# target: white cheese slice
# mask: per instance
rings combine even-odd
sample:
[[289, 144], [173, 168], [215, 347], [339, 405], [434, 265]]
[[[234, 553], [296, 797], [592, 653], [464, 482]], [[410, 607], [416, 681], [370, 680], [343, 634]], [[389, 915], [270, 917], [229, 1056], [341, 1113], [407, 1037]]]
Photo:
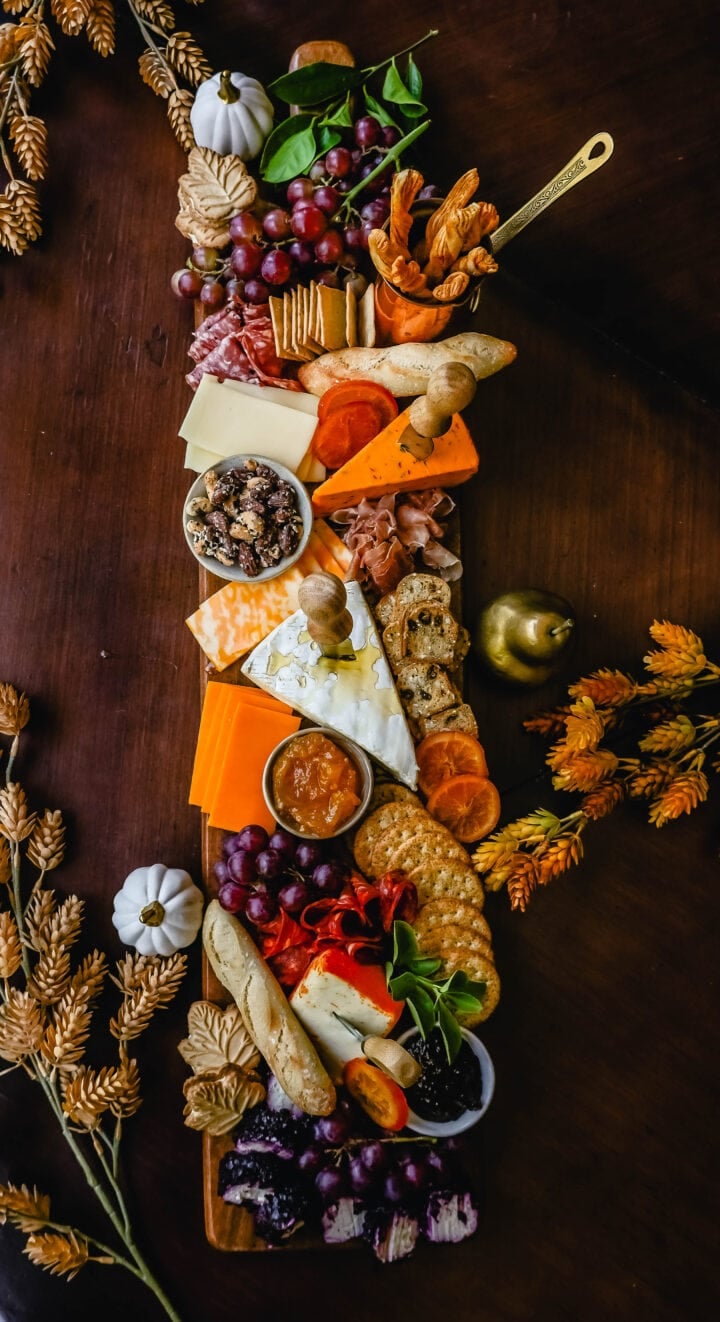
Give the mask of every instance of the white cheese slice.
[[[237, 454], [255, 454], [281, 464], [295, 473], [306, 455], [316, 426], [316, 415], [264, 397], [275, 389], [270, 387], [258, 397], [231, 388], [228, 382], [221, 383], [209, 374], [204, 374], [178, 433], [191, 447], [206, 451], [215, 456], [228, 457]], [[277, 394], [291, 393], [277, 390]]]
[[324, 482], [327, 475], [325, 467], [313, 454], [311, 450], [308, 450], [295, 475], [302, 481], [306, 483], [319, 483]]
[[243, 673], [261, 688], [284, 701], [308, 718], [350, 737], [401, 781], [412, 788], [416, 788], [418, 771], [413, 743], [391, 671], [383, 650], [375, 622], [358, 584], [350, 581], [346, 586], [348, 608], [353, 618], [351, 640], [356, 659], [337, 661], [325, 657], [307, 632], [307, 618], [299, 609], [273, 631], [249, 656], [242, 668]]
[[203, 473], [223, 460], [223, 456], [188, 444], [186, 445], [184, 467], [192, 470], [198, 473]]
[[[342, 1080], [343, 1068], [348, 1061], [362, 1056], [361, 1040], [334, 1016], [339, 1014], [363, 1034], [387, 1035], [397, 1021], [399, 1005], [394, 1012], [387, 1007], [388, 996], [384, 984], [384, 976], [378, 967], [379, 998], [386, 1004], [379, 1003], [368, 992], [353, 984], [353, 962], [348, 956], [328, 952], [329, 959], [322, 955], [313, 961], [290, 997], [290, 1005], [319, 1050], [331, 1076], [336, 1083]], [[367, 975], [370, 966], [354, 965], [366, 984], [373, 981]]]
[[223, 388], [228, 388], [249, 397], [273, 403], [317, 417], [319, 402], [319, 397], [311, 395], [303, 391], [290, 390], [225, 379], [222, 383]]

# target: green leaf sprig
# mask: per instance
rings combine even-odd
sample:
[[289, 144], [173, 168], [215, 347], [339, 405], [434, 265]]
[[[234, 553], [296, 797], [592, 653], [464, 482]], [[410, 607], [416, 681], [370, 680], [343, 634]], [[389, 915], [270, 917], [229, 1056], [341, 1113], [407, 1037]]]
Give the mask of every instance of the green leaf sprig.
[[[281, 120], [267, 139], [260, 162], [260, 175], [267, 183], [281, 183], [306, 173], [315, 161], [341, 141], [341, 129], [351, 127], [353, 122], [351, 99], [354, 93], [361, 90], [365, 109], [385, 127], [393, 126], [404, 136], [386, 155], [377, 172], [399, 156], [431, 124], [428, 118], [420, 125], [428, 110], [422, 99], [422, 78], [411, 52], [439, 32], [433, 29], [415, 43], [378, 64], [359, 69], [319, 62], [304, 66], [275, 80], [269, 89], [279, 101], [300, 107], [300, 112]], [[368, 88], [369, 80], [385, 69], [382, 88], [377, 97]], [[352, 190], [358, 191], [376, 176], [374, 172]], [[404, 74], [397, 63], [405, 55], [407, 59]], [[342, 204], [345, 210], [350, 199], [349, 193]]]
[[405, 1001], [421, 1036], [425, 1038], [437, 1027], [442, 1035], [448, 1061], [452, 1063], [463, 1041], [457, 1014], [474, 1013], [482, 1009], [486, 988], [485, 982], [472, 982], [462, 970], [457, 970], [448, 978], [438, 977], [442, 968], [442, 959], [421, 955], [413, 928], [406, 922], [396, 920], [393, 925], [393, 959], [386, 964], [386, 977], [391, 995], [397, 1000]]

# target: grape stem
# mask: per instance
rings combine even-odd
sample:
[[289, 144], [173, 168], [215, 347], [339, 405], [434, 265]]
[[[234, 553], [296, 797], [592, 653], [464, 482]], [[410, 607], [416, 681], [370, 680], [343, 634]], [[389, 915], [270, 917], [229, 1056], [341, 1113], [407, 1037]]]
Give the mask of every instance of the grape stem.
[[390, 148], [375, 169], [346, 194], [341, 205], [333, 218], [341, 215], [349, 215], [353, 199], [374, 180], [385, 171], [389, 163], [398, 159], [400, 155], [420, 137], [431, 126], [431, 120], [427, 119]]
[[368, 66], [362, 70], [363, 74], [371, 75], [400, 57], [405, 54], [408, 54], [429, 40], [439, 35], [439, 29], [430, 29], [424, 36], [405, 48], [374, 66]]

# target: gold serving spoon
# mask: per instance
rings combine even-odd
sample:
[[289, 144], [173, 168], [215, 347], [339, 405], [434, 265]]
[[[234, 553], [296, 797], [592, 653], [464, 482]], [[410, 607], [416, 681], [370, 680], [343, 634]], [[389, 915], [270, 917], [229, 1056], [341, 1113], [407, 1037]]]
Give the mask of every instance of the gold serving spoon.
[[[599, 132], [590, 138], [561, 170], [536, 194], [497, 229], [485, 239], [485, 243], [494, 256], [539, 215], [582, 180], [605, 164], [610, 158], [614, 149], [614, 140], [608, 132]], [[476, 311], [480, 298], [482, 281], [474, 291], [470, 301], [470, 311]]]

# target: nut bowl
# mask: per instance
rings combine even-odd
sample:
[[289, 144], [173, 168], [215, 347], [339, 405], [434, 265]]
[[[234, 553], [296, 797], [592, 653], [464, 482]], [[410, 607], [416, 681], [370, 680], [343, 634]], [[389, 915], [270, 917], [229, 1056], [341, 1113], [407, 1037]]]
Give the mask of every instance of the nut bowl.
[[[463, 1027], [460, 1032], [478, 1060], [482, 1085], [482, 1103], [480, 1108], [466, 1110], [454, 1120], [442, 1122], [426, 1119], [410, 1110], [406, 1127], [413, 1132], [430, 1137], [449, 1138], [464, 1132], [474, 1126], [485, 1114], [493, 1097], [495, 1084], [495, 1073], [492, 1060], [484, 1044], [468, 1029]], [[419, 1030], [415, 1027], [409, 1029], [399, 1037], [398, 1041], [405, 1046], [418, 1035]]]
[[[367, 810], [373, 790], [373, 772], [369, 757], [356, 743], [346, 736], [325, 727], [315, 726], [302, 729], [282, 740], [275, 748], [265, 764], [262, 781], [262, 789], [266, 804], [280, 827], [303, 839], [314, 840], [325, 840], [335, 838], [358, 825]], [[323, 734], [350, 758], [358, 771], [360, 803], [338, 829], [330, 834], [321, 836], [300, 829], [296, 823], [279, 813], [275, 803], [273, 789], [273, 771], [277, 758], [292, 742], [312, 733]]]
[[[306, 548], [311, 532], [313, 519], [311, 503], [304, 485], [295, 475], [282, 465], [258, 455], [240, 454], [223, 459], [199, 476], [190, 488], [183, 505], [183, 529], [188, 546], [199, 564], [218, 578], [234, 582], [259, 583], [267, 581], [282, 573], [296, 563]], [[213, 472], [222, 477], [232, 469], [241, 467], [249, 462], [263, 465], [274, 472], [278, 478], [292, 487], [295, 493], [298, 512], [302, 520], [302, 530], [297, 547], [290, 554], [281, 556], [277, 563], [261, 568], [257, 574], [250, 574], [238, 564], [224, 565], [214, 556], [207, 555], [196, 549], [193, 533], [187, 525], [194, 517], [203, 520], [203, 513], [195, 515], [189, 512], [190, 502], [207, 499], [206, 477]], [[216, 512], [224, 512], [221, 504]]]

